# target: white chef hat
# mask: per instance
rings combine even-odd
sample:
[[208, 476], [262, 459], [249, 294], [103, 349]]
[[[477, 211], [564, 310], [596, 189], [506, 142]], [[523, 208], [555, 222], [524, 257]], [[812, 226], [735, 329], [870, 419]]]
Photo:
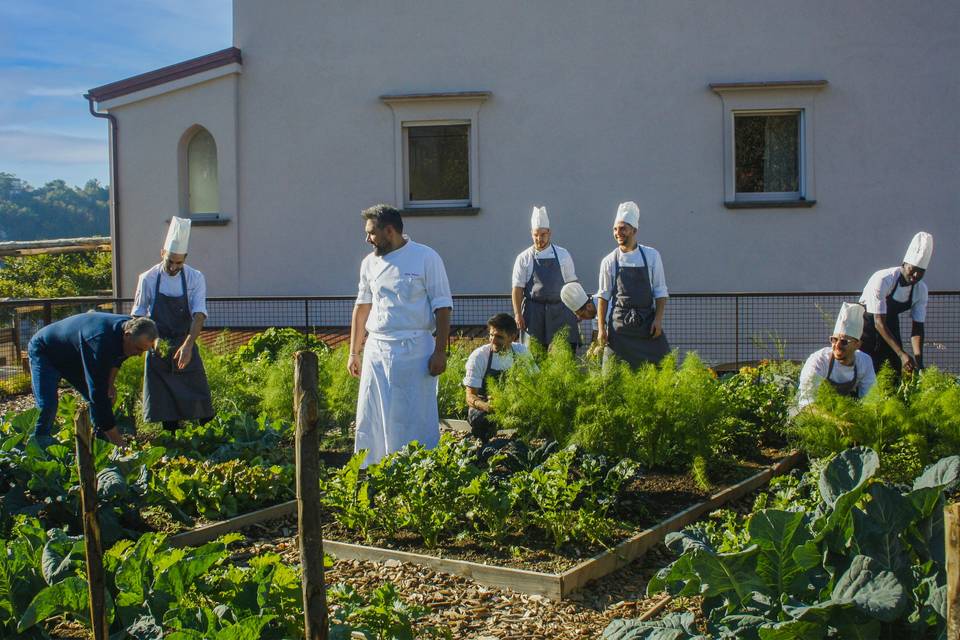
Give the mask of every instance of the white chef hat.
[[171, 219], [166, 238], [163, 247], [168, 253], [177, 254], [187, 254], [188, 248], [191, 225], [191, 220], [174, 216]]
[[835, 336], [840, 336], [845, 335], [859, 340], [862, 336], [864, 320], [864, 307], [860, 304], [844, 302], [838, 315], [833, 334]]
[[550, 223], [546, 207], [533, 206], [530, 225], [532, 230], [543, 228], [550, 229]]
[[926, 232], [921, 231], [914, 236], [904, 257], [903, 262], [913, 265], [921, 269], [927, 269], [929, 263], [932, 256], [933, 248], [933, 236]]
[[562, 287], [560, 295], [562, 301], [571, 311], [575, 312], [579, 310], [582, 306], [588, 302], [589, 297], [579, 282], [569, 282]]
[[620, 204], [618, 208], [614, 225], [622, 221], [623, 221], [637, 229], [639, 228], [639, 209], [637, 204], [631, 200]]

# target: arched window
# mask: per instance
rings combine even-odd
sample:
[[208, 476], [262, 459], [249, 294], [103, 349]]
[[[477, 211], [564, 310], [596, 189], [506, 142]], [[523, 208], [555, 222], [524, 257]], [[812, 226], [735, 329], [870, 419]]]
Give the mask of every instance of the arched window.
[[218, 213], [220, 209], [219, 200], [218, 164], [216, 143], [212, 135], [205, 129], [201, 128], [193, 135], [188, 144], [187, 149], [188, 183], [188, 206], [190, 214]]

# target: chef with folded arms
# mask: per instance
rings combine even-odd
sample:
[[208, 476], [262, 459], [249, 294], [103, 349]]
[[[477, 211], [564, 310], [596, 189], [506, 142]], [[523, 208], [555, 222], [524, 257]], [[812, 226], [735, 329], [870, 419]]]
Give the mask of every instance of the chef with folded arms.
[[161, 422], [166, 430], [175, 430], [181, 427], [183, 421], [209, 422], [214, 416], [210, 389], [196, 342], [207, 318], [205, 278], [201, 272], [185, 264], [190, 236], [191, 220], [172, 217], [161, 254], [161, 261], [139, 276], [132, 316], [151, 318], [157, 325], [160, 340], [169, 343], [169, 353], [153, 350], [146, 355], [143, 394], [144, 419], [148, 422]]
[[872, 360], [868, 354], [858, 350], [864, 324], [864, 308], [859, 304], [853, 304], [844, 302], [840, 311], [830, 341], [830, 346], [817, 350], [808, 357], [800, 373], [798, 397], [798, 407], [802, 408], [814, 402], [820, 385], [824, 381], [830, 384], [839, 395], [863, 399], [875, 384], [876, 378]]
[[661, 257], [656, 249], [638, 243], [639, 207], [632, 201], [619, 204], [613, 228], [613, 234], [618, 246], [602, 260], [600, 269], [598, 297], [598, 343], [604, 346], [604, 364], [614, 356], [635, 368], [645, 363], [659, 363], [671, 350], [663, 331], [663, 320], [668, 294]]
[[519, 329], [545, 346], [549, 346], [557, 332], [566, 327], [568, 333], [567, 338], [575, 351], [580, 339], [576, 318], [561, 301], [561, 290], [564, 284], [577, 280], [573, 259], [567, 250], [552, 243], [550, 222], [546, 208], [534, 206], [531, 215], [530, 229], [533, 244], [518, 255], [514, 264], [512, 279], [512, 301], [515, 320]]
[[[870, 355], [876, 371], [880, 371], [883, 364], [888, 363], [898, 374], [902, 371], [910, 372], [923, 366], [923, 343], [928, 294], [927, 284], [922, 281], [933, 253], [933, 235], [921, 231], [914, 236], [900, 266], [882, 269], [874, 273], [867, 282], [859, 301], [866, 309], [861, 350]], [[911, 336], [912, 356], [905, 351], [902, 342], [899, 316], [908, 310], [912, 320]]]

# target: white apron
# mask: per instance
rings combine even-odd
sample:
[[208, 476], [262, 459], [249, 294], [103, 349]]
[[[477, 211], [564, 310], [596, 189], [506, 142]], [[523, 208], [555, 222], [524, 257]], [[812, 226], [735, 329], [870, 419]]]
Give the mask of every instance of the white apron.
[[367, 339], [364, 351], [357, 409], [355, 451], [366, 449], [368, 453], [363, 466], [377, 463], [388, 454], [393, 453], [415, 440], [428, 448], [436, 447], [440, 437], [437, 399], [438, 379], [428, 373], [428, 363], [435, 346], [434, 337], [426, 332], [421, 336], [396, 340], [381, 340], [371, 336]]

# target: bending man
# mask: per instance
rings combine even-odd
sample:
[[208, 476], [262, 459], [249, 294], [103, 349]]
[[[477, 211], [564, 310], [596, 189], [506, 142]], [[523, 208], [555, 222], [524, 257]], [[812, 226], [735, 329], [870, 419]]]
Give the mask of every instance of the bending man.
[[33, 391], [39, 413], [35, 426], [35, 437], [39, 445], [45, 448], [55, 442], [51, 434], [58, 407], [58, 384], [62, 378], [76, 389], [89, 405], [95, 434], [119, 446], [126, 443], [116, 426], [112, 405], [116, 395], [114, 383], [120, 366], [127, 357], [136, 356], [149, 350], [158, 337], [156, 325], [150, 319], [103, 313], [81, 313], [48, 325], [34, 335], [28, 346]]

